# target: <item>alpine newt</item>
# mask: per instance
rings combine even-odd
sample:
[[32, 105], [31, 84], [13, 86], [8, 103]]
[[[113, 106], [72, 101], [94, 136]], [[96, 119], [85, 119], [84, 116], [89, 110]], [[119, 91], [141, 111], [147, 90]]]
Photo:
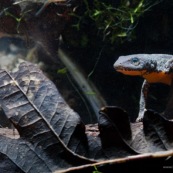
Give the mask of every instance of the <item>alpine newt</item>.
[[[172, 82], [173, 76], [173, 55], [165, 54], [134, 54], [132, 55], [120, 56], [114, 64], [114, 66], [115, 70], [126, 75], [136, 76], [140, 76], [144, 78], [145, 79], [142, 86], [139, 107], [139, 112], [138, 117], [136, 121], [141, 121], [143, 118], [146, 106], [146, 102], [148, 89], [150, 83], [161, 83], [173, 86]], [[168, 102], [167, 107], [164, 113], [169, 112], [170, 108], [171, 109], [173, 110], [173, 93], [172, 96]], [[173, 88], [172, 86], [171, 89]]]

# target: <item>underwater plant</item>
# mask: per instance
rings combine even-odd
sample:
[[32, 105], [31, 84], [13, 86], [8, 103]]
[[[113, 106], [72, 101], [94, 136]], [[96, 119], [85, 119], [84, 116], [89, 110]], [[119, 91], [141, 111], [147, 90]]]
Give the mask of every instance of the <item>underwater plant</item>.
[[[141, 1], [133, 0], [124, 0], [113, 2], [115, 1], [94, 0], [92, 1], [88, 0], [84, 0], [82, 10], [77, 10], [71, 14], [71, 15], [76, 17], [77, 19], [73, 25], [78, 31], [83, 29], [84, 28], [89, 25], [93, 32], [96, 32], [104, 41], [107, 40], [111, 42], [112, 43], [118, 42], [128, 38], [132, 38], [133, 34], [132, 34], [138, 22], [139, 17], [140, 17], [147, 11], [152, 7], [160, 2], [161, 1], [155, 1], [139, 0]], [[85, 36], [83, 41], [86, 42], [86, 36]]]

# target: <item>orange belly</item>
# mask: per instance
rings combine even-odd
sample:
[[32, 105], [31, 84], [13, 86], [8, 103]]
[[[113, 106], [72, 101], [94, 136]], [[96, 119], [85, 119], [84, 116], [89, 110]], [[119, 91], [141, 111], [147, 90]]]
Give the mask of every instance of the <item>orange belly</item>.
[[152, 73], [141, 75], [150, 83], [163, 83], [169, 85], [171, 85], [172, 80], [173, 76], [173, 74], [167, 74], [163, 72], [152, 72]]
[[132, 70], [131, 72], [130, 70], [118, 69], [119, 70], [115, 70], [122, 73], [126, 75], [135, 76], [140, 76], [144, 78], [150, 83], [163, 83], [168, 85], [172, 85], [171, 84], [173, 78], [173, 74], [168, 74], [164, 72], [155, 72], [147, 73], [146, 70], [138, 71]]

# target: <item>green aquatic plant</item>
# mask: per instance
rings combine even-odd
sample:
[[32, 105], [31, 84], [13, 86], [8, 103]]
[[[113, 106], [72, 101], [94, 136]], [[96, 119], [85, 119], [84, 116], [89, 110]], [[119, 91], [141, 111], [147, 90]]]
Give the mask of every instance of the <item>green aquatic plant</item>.
[[94, 171], [91, 173], [103, 173], [99, 171], [98, 170], [96, 166], [94, 166], [94, 167]]
[[24, 22], [26, 14], [30, 12], [32, 10], [30, 10], [23, 12], [22, 12], [18, 14], [16, 14], [10, 11], [11, 10], [10, 6], [9, 8], [5, 8], [0, 12], [0, 16], [5, 16], [10, 17], [15, 20], [16, 24], [16, 28], [15, 29], [17, 33], [17, 34], [21, 34], [20, 33], [19, 29], [23, 19]]
[[57, 72], [59, 74], [67, 74], [67, 68], [66, 67], [64, 68], [58, 69]]
[[19, 32], [19, 26], [21, 22], [23, 15], [22, 17], [20, 16], [21, 17], [16, 16], [10, 12], [8, 10], [10, 9], [6, 8], [2, 10], [1, 9], [0, 16], [0, 17], [4, 15], [5, 16], [11, 17], [11, 18], [15, 19], [16, 23], [16, 30], [18, 34]]
[[72, 26], [76, 28], [76, 29], [80, 30], [84, 27], [81, 25], [92, 25], [94, 29], [95, 27], [99, 36], [100, 35], [101, 36], [103, 40], [108, 40], [107, 39], [113, 43], [124, 39], [130, 37], [133, 32], [139, 18], [141, 16], [153, 6], [159, 3], [161, 1], [155, 1], [155, 2], [144, 0], [130, 0], [132, 1], [126, 0], [122, 0], [118, 3], [100, 0], [93, 0], [91, 3], [90, 0], [85, 0], [83, 1], [85, 8], [84, 6], [84, 10], [83, 14], [72, 13], [72, 15], [78, 18], [77, 22]]

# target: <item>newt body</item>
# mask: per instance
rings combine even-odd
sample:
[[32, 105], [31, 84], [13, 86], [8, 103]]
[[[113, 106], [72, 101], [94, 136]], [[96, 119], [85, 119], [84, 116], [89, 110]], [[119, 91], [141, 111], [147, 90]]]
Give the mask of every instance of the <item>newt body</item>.
[[[142, 86], [141, 92], [140, 105], [139, 114], [137, 120], [137, 121], [142, 120], [144, 114], [146, 102], [147, 94], [148, 87], [150, 83], [163, 83], [169, 85], [173, 84], [172, 83], [173, 77], [173, 55], [165, 54], [133, 54], [135, 55], [120, 56], [116, 62], [114, 63], [114, 67], [116, 71], [120, 72], [126, 75], [136, 76], [140, 76], [144, 78], [144, 82]], [[167, 107], [169, 107], [166, 109], [170, 109], [170, 102], [169, 102]]]

